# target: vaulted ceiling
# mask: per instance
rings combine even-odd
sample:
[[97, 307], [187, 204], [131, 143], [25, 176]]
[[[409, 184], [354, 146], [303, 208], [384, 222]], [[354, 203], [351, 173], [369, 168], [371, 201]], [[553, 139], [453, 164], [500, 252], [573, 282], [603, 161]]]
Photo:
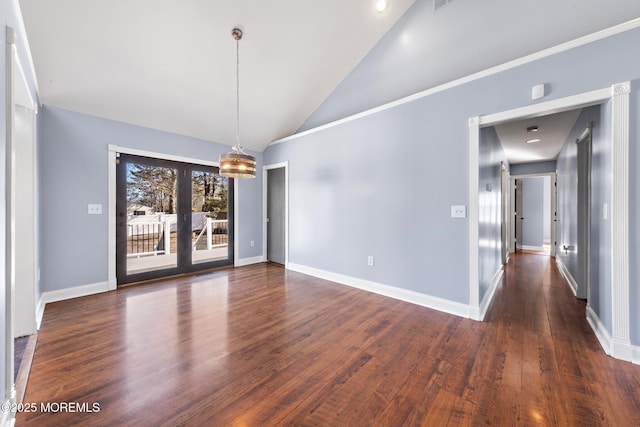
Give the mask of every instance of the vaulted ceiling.
[[22, 0], [20, 4], [31, 49], [42, 103], [88, 114], [230, 145], [235, 142], [236, 43], [230, 32], [236, 26], [245, 32], [240, 44], [240, 75], [241, 145], [260, 151], [272, 140], [292, 134], [402, 15], [415, 0], [393, 0], [384, 14], [377, 11], [373, 0], [334, 0], [312, 1], [290, 0]]
[[431, 66], [426, 74], [418, 68], [403, 78], [388, 72], [375, 84], [406, 87], [413, 92], [513, 59], [640, 16], [640, 3], [636, 0], [541, 0], [534, 2], [506, 0], [451, 0], [436, 12], [433, 6], [443, 0], [393, 0], [385, 13], [375, 11], [376, 0], [226, 0], [20, 0], [38, 82], [40, 100], [43, 104], [229, 145], [235, 142], [235, 43], [230, 34], [232, 27], [241, 27], [245, 35], [240, 44], [241, 145], [261, 152], [271, 141], [293, 134], [371, 50], [409, 8], [428, 7], [428, 17], [414, 16], [404, 23], [420, 29], [416, 37], [405, 37], [397, 58], [387, 58], [388, 65], [428, 55]]

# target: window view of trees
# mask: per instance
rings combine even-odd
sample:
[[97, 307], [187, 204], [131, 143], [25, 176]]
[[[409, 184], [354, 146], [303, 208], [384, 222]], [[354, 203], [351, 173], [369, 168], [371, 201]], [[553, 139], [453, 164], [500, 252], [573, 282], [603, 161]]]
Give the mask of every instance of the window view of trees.
[[[145, 165], [132, 163], [128, 165], [127, 176], [127, 199], [129, 203], [135, 203], [150, 208], [154, 213], [177, 214], [177, 173], [176, 169]], [[227, 219], [228, 207], [228, 196], [227, 191], [228, 179], [218, 174], [207, 172], [194, 171], [192, 175], [192, 212], [207, 212], [209, 217], [216, 219]]]
[[127, 200], [151, 208], [154, 212], [159, 213], [175, 214], [177, 211], [177, 173], [176, 169], [136, 164], [129, 164], [127, 172]]
[[216, 219], [227, 219], [228, 209], [228, 196], [227, 192], [228, 184], [228, 178], [209, 172], [194, 171], [192, 175], [192, 212], [207, 212], [209, 217]]

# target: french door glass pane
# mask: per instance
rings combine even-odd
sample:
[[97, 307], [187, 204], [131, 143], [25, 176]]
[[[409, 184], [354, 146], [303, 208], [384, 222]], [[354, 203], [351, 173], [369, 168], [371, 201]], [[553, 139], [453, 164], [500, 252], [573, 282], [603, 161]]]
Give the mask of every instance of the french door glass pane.
[[191, 223], [192, 235], [192, 263], [195, 264], [227, 259], [229, 255], [229, 238], [228, 179], [214, 172], [193, 170], [191, 178], [192, 183], [191, 194], [192, 198], [191, 209], [192, 219]]
[[178, 202], [177, 179], [178, 169], [133, 163], [127, 163], [126, 176], [127, 220], [126, 271], [128, 275], [169, 268], [177, 268], [177, 210]]

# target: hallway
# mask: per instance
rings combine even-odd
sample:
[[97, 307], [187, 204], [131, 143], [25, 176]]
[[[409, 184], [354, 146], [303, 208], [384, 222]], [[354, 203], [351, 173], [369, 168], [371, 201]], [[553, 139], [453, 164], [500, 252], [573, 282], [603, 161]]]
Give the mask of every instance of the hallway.
[[296, 273], [272, 264], [260, 264], [125, 288], [112, 292], [47, 305], [24, 401], [98, 403], [100, 412], [18, 414], [17, 426], [64, 425], [261, 425], [360, 426], [466, 425], [623, 426], [640, 425], [640, 367], [606, 357], [585, 319], [585, 303], [575, 299], [550, 257], [519, 254], [513, 256], [484, 323], [473, 321]]
[[640, 425], [640, 366], [607, 357], [585, 318], [586, 302], [575, 298], [552, 258], [546, 256], [522, 254], [512, 255], [500, 289], [485, 320], [495, 327], [489, 329], [483, 341], [490, 349], [497, 345], [505, 350], [503, 356], [496, 351], [496, 357], [503, 357], [504, 368], [501, 374], [503, 408], [509, 409], [508, 399], [512, 397], [513, 410], [525, 401], [530, 410], [520, 422], [527, 424], [558, 425]]

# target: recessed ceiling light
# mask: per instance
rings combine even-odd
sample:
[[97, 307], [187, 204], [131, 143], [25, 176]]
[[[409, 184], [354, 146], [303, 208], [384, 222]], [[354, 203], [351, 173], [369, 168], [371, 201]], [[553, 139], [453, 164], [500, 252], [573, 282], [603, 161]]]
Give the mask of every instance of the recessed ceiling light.
[[526, 142], [527, 144], [539, 142], [542, 140], [540, 139], [530, 139], [532, 140], [527, 140]]
[[529, 132], [537, 132], [539, 129], [540, 128], [536, 125], [534, 125], [526, 128], [526, 131]]
[[384, 12], [387, 8], [389, 4], [389, 1], [387, 0], [377, 0], [376, 3], [376, 10], [379, 12]]

